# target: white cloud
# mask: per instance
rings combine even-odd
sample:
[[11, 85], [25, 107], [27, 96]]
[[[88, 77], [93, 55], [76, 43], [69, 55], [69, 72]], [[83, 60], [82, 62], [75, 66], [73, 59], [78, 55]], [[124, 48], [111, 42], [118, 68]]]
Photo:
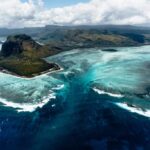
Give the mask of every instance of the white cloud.
[[83, 24], [149, 24], [150, 26], [150, 0], [92, 0], [86, 3], [81, 3], [74, 5], [66, 7], [60, 8], [46, 9], [44, 6], [43, 0], [29, 0], [28, 2], [24, 3], [19, 0], [0, 0], [0, 27], [13, 27], [36, 26], [43, 26], [49, 24], [59, 24], [63, 25], [68, 24], [72, 24], [76, 25]]

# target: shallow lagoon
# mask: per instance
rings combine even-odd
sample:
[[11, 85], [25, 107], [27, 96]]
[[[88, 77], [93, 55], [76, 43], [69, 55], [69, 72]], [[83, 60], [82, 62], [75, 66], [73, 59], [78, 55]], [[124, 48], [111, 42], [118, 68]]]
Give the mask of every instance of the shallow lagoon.
[[117, 52], [102, 51], [99, 49], [78, 49], [61, 53], [55, 56], [47, 58], [46, 60], [60, 64], [65, 69], [62, 71], [48, 74], [29, 79], [24, 79], [13, 76], [0, 73], [0, 97], [1, 105], [0, 109], [1, 113], [0, 117], [1, 125], [0, 144], [9, 149], [8, 142], [16, 149], [22, 148], [35, 149], [46, 149], [59, 150], [74, 149], [78, 150], [83, 149], [110, 149], [110, 147], [116, 149], [149, 149], [150, 145], [150, 120], [149, 122], [150, 114], [150, 99], [149, 95], [150, 85], [150, 46], [143, 46], [141, 47], [134, 47], [116, 48]]

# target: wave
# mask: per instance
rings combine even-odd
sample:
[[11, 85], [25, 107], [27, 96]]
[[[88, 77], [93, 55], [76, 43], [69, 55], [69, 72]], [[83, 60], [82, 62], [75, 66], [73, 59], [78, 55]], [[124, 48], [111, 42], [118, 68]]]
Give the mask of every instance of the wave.
[[57, 87], [52, 88], [52, 90], [58, 90], [63, 89], [65, 85], [63, 84], [59, 85], [55, 86]]
[[56, 97], [54, 93], [50, 93], [52, 94], [47, 95], [49, 96], [43, 97], [43, 100], [41, 102], [33, 104], [34, 103], [18, 103], [7, 101], [6, 99], [2, 98], [0, 98], [0, 101], [4, 106], [9, 107], [15, 108], [17, 112], [32, 112], [36, 110], [37, 108], [41, 108], [51, 100], [49, 99], [56, 99]]
[[130, 111], [128, 112], [136, 113], [143, 116], [148, 117], [150, 117], [150, 110], [143, 110], [140, 108], [133, 105], [134, 106], [131, 106], [126, 103], [115, 103], [116, 105], [124, 109]]
[[99, 88], [94, 87], [93, 90], [99, 94], [102, 95], [108, 95], [112, 97], [123, 98], [125, 96], [123, 95], [114, 93], [106, 92], [103, 90], [97, 89]]

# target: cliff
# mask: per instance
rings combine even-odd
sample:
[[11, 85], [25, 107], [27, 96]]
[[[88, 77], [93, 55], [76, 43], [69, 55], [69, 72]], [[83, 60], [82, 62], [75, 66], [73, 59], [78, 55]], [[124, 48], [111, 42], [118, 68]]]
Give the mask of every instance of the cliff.
[[21, 35], [9, 36], [6, 41], [6, 42], [3, 43], [2, 48], [1, 55], [5, 57], [8, 57], [12, 55], [16, 55], [20, 54], [25, 51], [37, 51], [41, 49], [41, 46], [33, 40], [30, 36], [23, 34]]

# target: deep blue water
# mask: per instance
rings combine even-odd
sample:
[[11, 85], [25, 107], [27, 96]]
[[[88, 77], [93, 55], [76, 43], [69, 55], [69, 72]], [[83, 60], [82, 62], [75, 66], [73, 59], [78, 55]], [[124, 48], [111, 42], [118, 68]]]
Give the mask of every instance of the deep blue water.
[[[37, 77], [30, 80], [26, 79], [17, 78], [10, 75], [0, 74], [0, 97], [1, 102], [0, 109], [0, 149], [9, 150], [63, 150], [150, 150], [150, 101], [149, 103], [150, 81], [149, 77], [150, 71], [150, 54], [149, 52], [150, 46], [143, 46], [145, 47], [116, 48], [119, 52], [103, 52], [99, 49], [77, 50], [62, 53], [52, 57], [47, 58], [48, 61], [52, 61], [60, 64], [64, 70], [62, 71]], [[45, 101], [42, 99], [47, 99], [50, 101]], [[38, 109], [38, 104], [43, 104], [39, 107]]]

